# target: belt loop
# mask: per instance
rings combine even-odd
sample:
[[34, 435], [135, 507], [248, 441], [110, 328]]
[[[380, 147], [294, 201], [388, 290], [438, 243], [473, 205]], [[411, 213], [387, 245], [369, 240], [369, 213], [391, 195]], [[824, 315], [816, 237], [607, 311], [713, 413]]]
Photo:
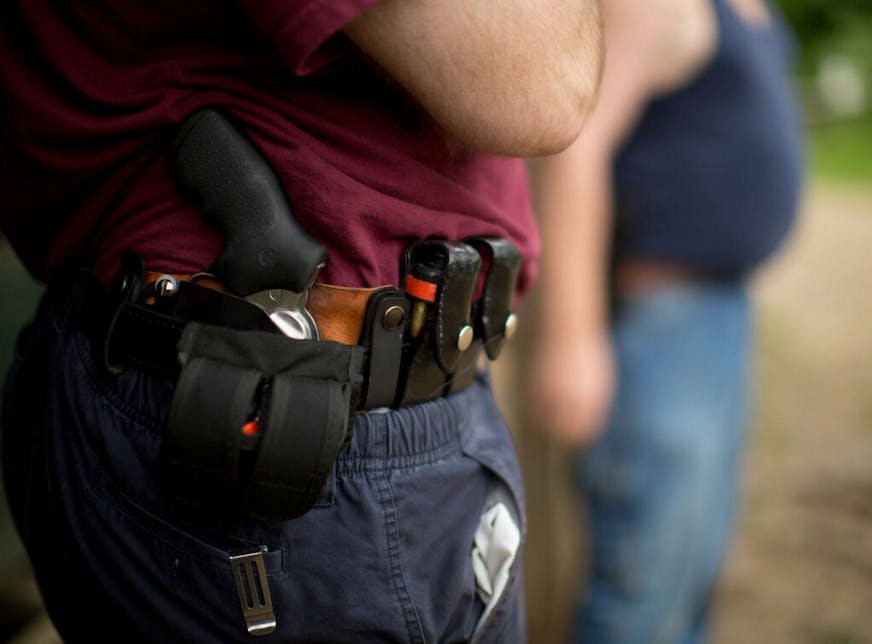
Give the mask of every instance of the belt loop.
[[123, 370], [123, 365], [111, 351], [112, 341], [119, 316], [125, 303], [135, 300], [139, 295], [145, 268], [143, 259], [137, 254], [129, 250], [125, 250], [121, 255], [121, 266], [113, 278], [109, 288], [108, 297], [106, 308], [102, 313], [105, 321], [105, 333], [101, 342], [94, 345], [99, 353], [98, 359], [108, 373], [115, 375], [120, 374]]

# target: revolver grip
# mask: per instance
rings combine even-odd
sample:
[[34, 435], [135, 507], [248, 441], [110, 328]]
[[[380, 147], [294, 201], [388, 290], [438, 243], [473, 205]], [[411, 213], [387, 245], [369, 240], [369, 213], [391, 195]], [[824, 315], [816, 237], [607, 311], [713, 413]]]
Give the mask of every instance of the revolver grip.
[[269, 289], [282, 289], [301, 292], [312, 282], [319, 268], [326, 260], [326, 250], [309, 236], [297, 223], [282, 187], [274, 172], [257, 150], [229, 120], [216, 110], [203, 108], [183, 121], [171, 148], [170, 166], [179, 184], [198, 204], [207, 220], [222, 231], [226, 245], [212, 269], [234, 295], [243, 297]]

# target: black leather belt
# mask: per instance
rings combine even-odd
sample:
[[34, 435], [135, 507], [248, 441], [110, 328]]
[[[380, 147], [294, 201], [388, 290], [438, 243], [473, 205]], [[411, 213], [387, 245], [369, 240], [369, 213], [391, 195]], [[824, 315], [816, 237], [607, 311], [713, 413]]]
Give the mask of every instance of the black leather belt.
[[[311, 295], [316, 320], [326, 331], [324, 339], [364, 347], [363, 387], [355, 408], [360, 411], [381, 407], [397, 407], [454, 393], [469, 385], [479, 370], [482, 351], [495, 360], [515, 324], [510, 308], [519, 261], [516, 248], [504, 240], [484, 238], [462, 242], [423, 242], [413, 247], [407, 258], [410, 280], [414, 281], [414, 267], [426, 261], [436, 268], [432, 301], [423, 300], [420, 290], [410, 289], [414, 296], [392, 287], [359, 290], [316, 285]], [[245, 331], [282, 335], [262, 308], [227, 292], [218, 283], [195, 276], [172, 275], [172, 289], [166, 289], [158, 274], [146, 274], [139, 259], [128, 255], [108, 292], [94, 282], [83, 290], [82, 307], [96, 323], [100, 359], [110, 372], [133, 366], [175, 380], [181, 367], [178, 345], [187, 324], [195, 322]], [[489, 262], [479, 301], [471, 301], [482, 256]], [[423, 323], [412, 337], [410, 326], [414, 317], [423, 315]]]

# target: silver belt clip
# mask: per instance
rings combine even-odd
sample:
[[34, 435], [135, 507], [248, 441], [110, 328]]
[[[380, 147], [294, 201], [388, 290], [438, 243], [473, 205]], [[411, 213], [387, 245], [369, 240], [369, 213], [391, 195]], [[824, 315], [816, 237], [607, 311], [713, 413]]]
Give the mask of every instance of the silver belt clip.
[[237, 550], [230, 553], [230, 564], [243, 616], [249, 633], [255, 636], [262, 636], [272, 633], [276, 627], [276, 620], [272, 604], [263, 557], [264, 546], [254, 550]]

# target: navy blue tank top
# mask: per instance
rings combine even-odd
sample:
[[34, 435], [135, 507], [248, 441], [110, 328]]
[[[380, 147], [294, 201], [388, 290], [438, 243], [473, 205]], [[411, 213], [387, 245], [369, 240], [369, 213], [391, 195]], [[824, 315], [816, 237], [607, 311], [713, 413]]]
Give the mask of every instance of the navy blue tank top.
[[753, 26], [744, 22], [724, 0], [714, 0], [720, 39], [713, 58], [693, 82], [676, 92], [651, 102], [638, 127], [620, 152], [615, 162], [616, 250], [618, 257], [632, 256], [676, 262], [721, 274], [742, 274], [770, 255], [787, 233], [796, 211], [801, 177], [800, 129], [788, 77], [792, 40], [773, 8], [771, 25]]

